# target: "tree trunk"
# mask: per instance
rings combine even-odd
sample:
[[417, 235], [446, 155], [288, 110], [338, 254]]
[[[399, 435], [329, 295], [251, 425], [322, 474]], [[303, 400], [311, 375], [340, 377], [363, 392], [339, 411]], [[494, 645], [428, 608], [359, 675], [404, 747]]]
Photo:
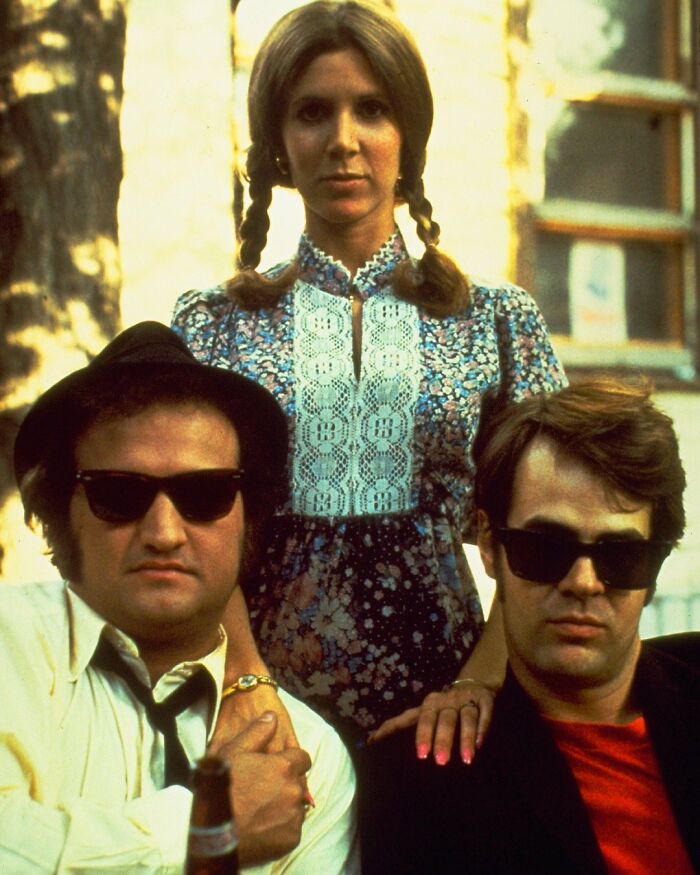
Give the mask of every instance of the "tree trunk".
[[[17, 427], [32, 400], [62, 375], [82, 365], [114, 335], [119, 325], [120, 266], [118, 253], [117, 202], [123, 169], [119, 133], [126, 20], [125, 0], [2, 0], [0, 7], [0, 508], [6, 511], [13, 496], [12, 447]], [[7, 520], [0, 518], [0, 550], [12, 542]]]

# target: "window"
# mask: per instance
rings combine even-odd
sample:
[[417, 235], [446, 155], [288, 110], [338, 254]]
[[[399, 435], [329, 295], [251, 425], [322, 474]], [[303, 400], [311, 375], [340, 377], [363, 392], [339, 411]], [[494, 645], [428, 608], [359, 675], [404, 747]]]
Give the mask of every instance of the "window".
[[670, 368], [685, 377], [693, 376], [696, 317], [695, 143], [698, 100], [693, 79], [693, 4], [688, 0], [531, 0], [530, 38], [543, 100], [535, 128], [540, 130], [541, 200], [535, 206], [535, 291], [566, 365], [623, 365]]

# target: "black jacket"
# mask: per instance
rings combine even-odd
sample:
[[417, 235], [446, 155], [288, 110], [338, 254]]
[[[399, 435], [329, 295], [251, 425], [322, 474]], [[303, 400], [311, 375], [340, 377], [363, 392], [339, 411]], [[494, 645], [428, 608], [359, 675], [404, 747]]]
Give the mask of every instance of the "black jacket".
[[[511, 673], [497, 698], [491, 730], [472, 767], [463, 765], [456, 754], [445, 768], [415, 759], [413, 730], [396, 735], [373, 747], [358, 762], [359, 803], [364, 875], [448, 875], [452, 873], [484, 873], [562, 875], [606, 873], [606, 868], [574, 778], [537, 711]], [[636, 673], [634, 696], [643, 713], [680, 833], [696, 870], [700, 873], [700, 634], [693, 633], [645, 642]]]

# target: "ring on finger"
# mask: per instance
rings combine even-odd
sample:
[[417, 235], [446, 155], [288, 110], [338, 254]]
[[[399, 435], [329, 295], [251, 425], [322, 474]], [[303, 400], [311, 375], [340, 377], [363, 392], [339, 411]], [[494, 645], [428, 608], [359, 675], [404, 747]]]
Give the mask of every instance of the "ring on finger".
[[474, 700], [473, 699], [469, 699], [462, 707], [474, 707], [478, 709], [480, 708], [479, 704]]

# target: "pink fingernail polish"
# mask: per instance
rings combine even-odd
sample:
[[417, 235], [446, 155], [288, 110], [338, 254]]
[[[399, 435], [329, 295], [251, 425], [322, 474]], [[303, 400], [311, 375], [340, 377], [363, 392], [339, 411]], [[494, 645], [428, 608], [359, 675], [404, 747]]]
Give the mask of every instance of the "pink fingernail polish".
[[443, 752], [435, 752], [435, 761], [437, 765], [442, 766], [446, 765], [448, 758], [447, 754]]
[[427, 759], [429, 751], [429, 746], [425, 743], [423, 743], [418, 745], [416, 750], [418, 759], [423, 760]]
[[477, 749], [480, 749], [483, 743], [484, 737], [483, 735], [478, 735], [476, 739], [476, 745]]
[[465, 765], [471, 765], [473, 759], [473, 755], [471, 749], [464, 749], [461, 753], [461, 759]]

